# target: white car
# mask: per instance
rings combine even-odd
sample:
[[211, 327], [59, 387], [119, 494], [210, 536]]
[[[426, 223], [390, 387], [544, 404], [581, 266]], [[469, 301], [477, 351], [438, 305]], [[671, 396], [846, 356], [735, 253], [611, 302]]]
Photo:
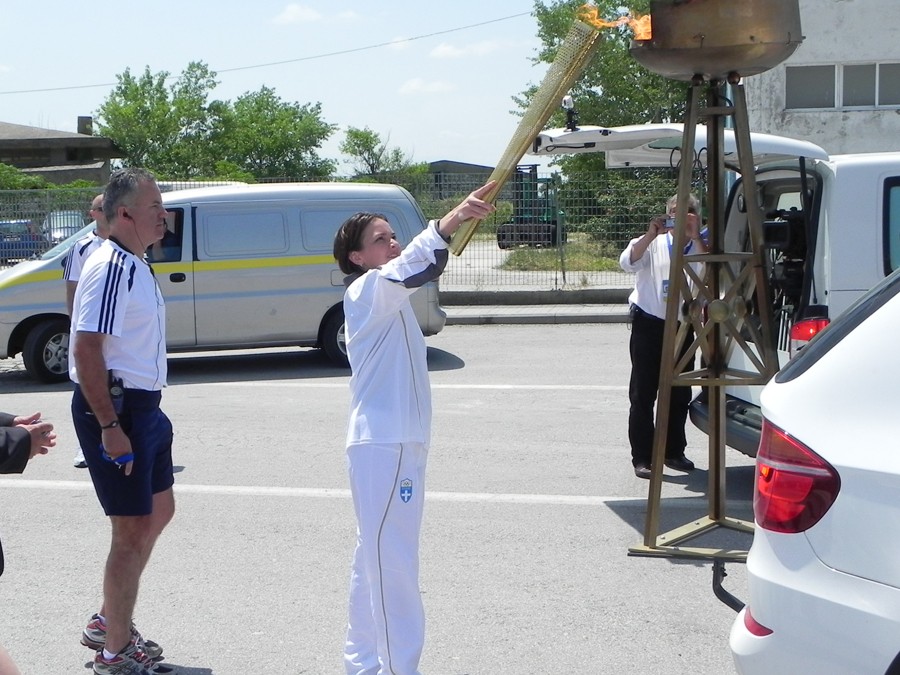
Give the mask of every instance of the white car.
[[749, 599], [733, 625], [729, 642], [740, 675], [900, 674], [900, 415], [896, 405], [900, 370], [897, 345], [900, 334], [900, 270], [882, 281], [810, 342], [764, 389], [761, 398], [764, 422], [758, 454], [754, 500], [755, 533], [747, 561]]
[[[765, 134], [750, 133], [755, 169], [753, 193], [744, 195], [745, 179], [738, 174], [734, 132], [728, 128], [723, 134], [724, 168], [735, 170], [733, 183], [724, 208], [723, 251], [740, 254], [750, 251], [749, 222], [754, 203], [763, 211], [763, 244], [766, 255], [770, 313], [774, 319], [772, 339], [782, 366], [803, 348], [807, 341], [850, 307], [854, 301], [900, 266], [900, 152], [832, 155], [810, 142]], [[535, 137], [531, 154], [550, 155], [604, 151], [607, 168], [674, 167], [689, 159], [680, 157], [683, 131], [682, 124], [649, 124], [617, 127], [580, 126], [577, 130], [550, 129]], [[761, 386], [734, 383], [726, 387], [724, 424], [727, 444], [749, 456], [755, 456], [762, 432], [759, 399]], [[708, 433], [711, 413], [706, 388], [691, 403], [690, 416], [695, 426]], [[728, 349], [728, 368], [734, 371], [756, 372], [752, 356], [746, 349]], [[708, 157], [706, 128], [698, 125], [691, 162], [700, 167]], [[751, 308], [750, 322], [758, 322], [757, 310]]]

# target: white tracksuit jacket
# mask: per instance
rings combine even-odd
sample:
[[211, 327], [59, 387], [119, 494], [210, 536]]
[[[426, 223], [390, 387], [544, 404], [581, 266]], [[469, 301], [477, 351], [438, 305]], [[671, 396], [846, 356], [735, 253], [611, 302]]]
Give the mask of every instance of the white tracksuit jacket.
[[345, 293], [344, 302], [346, 341], [352, 376], [350, 381], [351, 399], [347, 444], [418, 442], [429, 446], [431, 422], [431, 392], [426, 360], [426, 345], [409, 300], [410, 295], [425, 283], [440, 276], [448, 260], [447, 241], [439, 234], [435, 222], [431, 223], [405, 247], [399, 256], [378, 269], [370, 270], [352, 282]]

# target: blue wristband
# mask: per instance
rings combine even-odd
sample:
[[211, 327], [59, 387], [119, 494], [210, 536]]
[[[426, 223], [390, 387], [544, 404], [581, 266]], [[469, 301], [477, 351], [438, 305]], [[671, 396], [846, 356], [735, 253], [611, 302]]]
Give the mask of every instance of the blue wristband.
[[108, 454], [105, 450], [102, 450], [102, 456], [105, 460], [115, 464], [121, 468], [126, 464], [134, 460], [134, 453], [127, 453], [118, 457], [114, 458]]

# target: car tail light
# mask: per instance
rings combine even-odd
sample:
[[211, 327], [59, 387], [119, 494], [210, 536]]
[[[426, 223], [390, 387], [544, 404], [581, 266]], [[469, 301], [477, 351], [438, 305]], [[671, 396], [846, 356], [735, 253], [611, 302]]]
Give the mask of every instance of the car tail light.
[[832, 466], [799, 441], [764, 419], [757, 459], [756, 483], [754, 497], [754, 515], [758, 525], [767, 530], [786, 533], [797, 533], [809, 529], [821, 519], [835, 501], [840, 489], [840, 477]]
[[827, 318], [814, 318], [799, 321], [793, 324], [790, 331], [790, 355], [793, 356], [803, 348], [812, 338], [826, 327], [831, 321]]
[[764, 637], [773, 633], [773, 631], [765, 626], [759, 623], [752, 615], [749, 607], [746, 607], [743, 618], [746, 629], [753, 635], [759, 637]]

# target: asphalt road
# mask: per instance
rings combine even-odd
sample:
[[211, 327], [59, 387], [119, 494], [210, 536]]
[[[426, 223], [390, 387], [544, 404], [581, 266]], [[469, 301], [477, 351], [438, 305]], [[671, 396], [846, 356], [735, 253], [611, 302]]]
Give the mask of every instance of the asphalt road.
[[[648, 484], [633, 477], [627, 450], [627, 324], [578, 325], [452, 326], [428, 340], [435, 412], [422, 545], [422, 588], [428, 621], [422, 672], [428, 675], [651, 673], [711, 675], [734, 673], [726, 637], [736, 614], [713, 597], [709, 562], [628, 556], [628, 548], [642, 542]], [[348, 374], [330, 366], [313, 350], [175, 355], [163, 403], [176, 428], [176, 518], [160, 540], [144, 576], [135, 621], [144, 634], [164, 645], [167, 659], [182, 675], [238, 675], [251, 672], [322, 675], [340, 673], [354, 517], [347, 487], [344, 447]], [[101, 576], [110, 534], [85, 472], [70, 466], [75, 442], [68, 411], [69, 387], [34, 384], [15, 366], [0, 372], [1, 408], [22, 413], [38, 409], [58, 427], [61, 445], [49, 456], [35, 458], [23, 476], [0, 477], [0, 525], [8, 564], [0, 583], [0, 638], [26, 675], [87, 674], [92, 654], [79, 644], [80, 630], [99, 605]], [[667, 472], [663, 487], [663, 532], [706, 514], [706, 437], [691, 428], [689, 454], [699, 467], [692, 475]], [[729, 515], [751, 518], [752, 461], [728, 450]], [[744, 566], [732, 564], [725, 587], [745, 598]], [[747, 549], [750, 536], [719, 530], [717, 544]]]

